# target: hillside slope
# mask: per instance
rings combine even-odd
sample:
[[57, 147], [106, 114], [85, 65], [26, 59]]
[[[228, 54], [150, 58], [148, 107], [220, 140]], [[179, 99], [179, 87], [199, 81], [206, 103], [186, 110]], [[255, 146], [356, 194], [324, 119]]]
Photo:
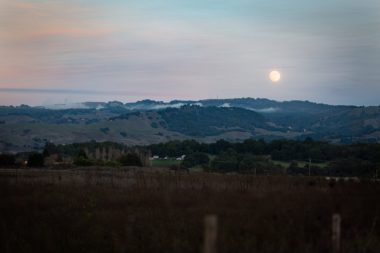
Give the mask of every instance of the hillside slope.
[[131, 104], [124, 104], [120, 102], [97, 103], [93, 102], [84, 103], [87, 107], [64, 109], [50, 109], [38, 107], [21, 106], [17, 107], [0, 107], [0, 152], [12, 151], [35, 150], [41, 149], [47, 141], [61, 144], [90, 141], [111, 141], [123, 143], [129, 145], [138, 145], [162, 142], [175, 139], [195, 139], [208, 142], [223, 138], [233, 142], [249, 138], [263, 138], [269, 140], [280, 138], [304, 138], [308, 136], [316, 139], [347, 143], [361, 141], [380, 142], [380, 107], [333, 106], [302, 101], [279, 102], [263, 99], [242, 98], [238, 99], [190, 101], [173, 101], [168, 103], [146, 100]]

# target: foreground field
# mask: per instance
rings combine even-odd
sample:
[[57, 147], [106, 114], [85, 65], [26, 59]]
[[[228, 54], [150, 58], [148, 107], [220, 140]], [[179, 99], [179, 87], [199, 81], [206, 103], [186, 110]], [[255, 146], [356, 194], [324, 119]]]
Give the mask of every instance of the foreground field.
[[377, 252], [380, 247], [379, 205], [380, 195], [380, 184], [375, 182], [333, 182], [320, 178], [282, 177], [262, 177], [200, 173], [182, 174], [156, 169], [128, 169], [118, 170], [79, 169], [75, 170], [4, 170], [0, 172], [0, 252], [200, 252], [203, 238], [203, 220], [206, 214], [216, 214], [218, 218], [218, 232], [217, 247], [219, 252], [331, 252], [331, 218], [333, 213], [340, 213], [342, 217], [342, 252]]

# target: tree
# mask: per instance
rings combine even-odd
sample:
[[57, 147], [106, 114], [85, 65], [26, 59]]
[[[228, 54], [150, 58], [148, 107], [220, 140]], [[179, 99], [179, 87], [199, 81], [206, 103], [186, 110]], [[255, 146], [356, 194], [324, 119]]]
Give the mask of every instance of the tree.
[[296, 161], [292, 161], [289, 165], [287, 169], [287, 174], [294, 175], [303, 175], [305, 174], [305, 170], [299, 166], [297, 162]]
[[185, 158], [181, 165], [185, 168], [189, 168], [197, 166], [203, 166], [201, 167], [208, 166], [210, 160], [208, 155], [205, 153], [200, 152], [196, 152], [185, 157]]
[[256, 159], [254, 155], [244, 155], [244, 156], [240, 162], [239, 165], [239, 171], [246, 172], [250, 171], [254, 171], [255, 172], [257, 168], [257, 163]]
[[43, 167], [44, 165], [44, 158], [43, 154], [37, 153], [33, 153], [29, 155], [28, 160], [28, 167]]
[[275, 172], [274, 167], [275, 169], [275, 165], [271, 163], [269, 159], [267, 157], [261, 156], [256, 156], [248, 154], [241, 156], [239, 164], [239, 171], [242, 172], [247, 172], [257, 174], [266, 174], [270, 172]]
[[88, 158], [86, 152], [82, 149], [78, 152], [77, 158], [89, 159]]
[[260, 155], [265, 153], [266, 145], [265, 141], [261, 139], [261, 140], [248, 139], [244, 141], [244, 142], [236, 144], [237, 150], [240, 153], [250, 153], [256, 155]]
[[59, 152], [59, 151], [57, 147], [54, 143], [46, 143], [44, 149], [43, 153], [44, 157], [47, 157], [54, 154], [58, 154]]
[[4, 167], [13, 166], [15, 165], [15, 156], [10, 154], [0, 154], [0, 167]]
[[125, 155], [121, 157], [120, 156], [119, 162], [124, 166], [137, 166], [142, 167], [142, 162], [140, 158], [137, 154], [133, 153], [129, 153]]
[[221, 152], [225, 152], [233, 147], [232, 143], [229, 142], [223, 139], [222, 139], [212, 144], [210, 144], [210, 147], [213, 154], [220, 154]]
[[339, 176], [372, 176], [375, 174], [376, 170], [376, 164], [368, 161], [355, 158], [342, 158], [334, 160], [330, 164], [330, 170], [332, 174], [332, 175]]
[[74, 161], [74, 164], [78, 166], [90, 166], [94, 165], [94, 162], [89, 159], [88, 158], [86, 152], [82, 149], [80, 149], [77, 155], [77, 156]]
[[216, 158], [212, 161], [211, 166], [212, 168], [219, 171], [234, 171], [238, 170], [239, 163], [239, 159], [237, 154], [234, 152], [225, 152], [215, 157]]

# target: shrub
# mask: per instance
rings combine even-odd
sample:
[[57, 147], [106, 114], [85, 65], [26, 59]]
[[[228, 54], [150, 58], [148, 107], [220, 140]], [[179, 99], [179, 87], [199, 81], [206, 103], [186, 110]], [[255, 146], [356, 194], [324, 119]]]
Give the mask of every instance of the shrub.
[[129, 153], [125, 155], [121, 157], [120, 156], [119, 162], [124, 166], [137, 166], [142, 167], [142, 162], [140, 158], [137, 154], [133, 153]]
[[95, 164], [90, 160], [84, 157], [79, 157], [74, 160], [74, 164], [78, 166], [91, 166]]
[[116, 161], [106, 161], [105, 163], [104, 161], [104, 166], [112, 167], [116, 167], [120, 166], [120, 163]]

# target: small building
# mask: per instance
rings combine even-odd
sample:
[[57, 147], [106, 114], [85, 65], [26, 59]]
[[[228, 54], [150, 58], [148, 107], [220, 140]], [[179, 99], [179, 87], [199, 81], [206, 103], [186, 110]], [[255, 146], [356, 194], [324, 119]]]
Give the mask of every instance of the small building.
[[158, 160], [160, 157], [157, 155], [155, 155], [151, 157], [150, 160]]
[[177, 161], [183, 161], [185, 159], [186, 155], [182, 155], [182, 156], [176, 158]]

